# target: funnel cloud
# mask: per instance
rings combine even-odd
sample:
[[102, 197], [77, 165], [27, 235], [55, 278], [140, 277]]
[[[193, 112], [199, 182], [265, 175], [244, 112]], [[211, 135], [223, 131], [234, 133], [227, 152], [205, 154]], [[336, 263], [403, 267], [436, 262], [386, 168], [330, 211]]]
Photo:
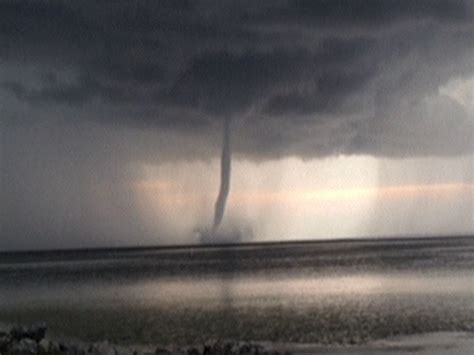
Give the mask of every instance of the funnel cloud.
[[221, 223], [224, 215], [226, 204], [227, 199], [229, 194], [230, 187], [231, 171], [231, 135], [230, 126], [231, 124], [230, 119], [225, 119], [223, 126], [223, 138], [221, 159], [220, 186], [218, 195], [217, 199], [215, 203], [215, 209], [214, 220], [211, 233], [214, 237], [216, 234], [217, 230]]

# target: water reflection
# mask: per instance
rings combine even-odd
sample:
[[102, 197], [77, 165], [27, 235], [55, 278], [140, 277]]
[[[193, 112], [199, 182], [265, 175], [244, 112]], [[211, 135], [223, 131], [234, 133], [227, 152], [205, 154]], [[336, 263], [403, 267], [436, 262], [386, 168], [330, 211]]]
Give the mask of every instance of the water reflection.
[[244, 303], [264, 303], [268, 305], [287, 304], [307, 304], [316, 299], [331, 296], [349, 297], [357, 295], [363, 295], [375, 297], [387, 294], [461, 294], [474, 295], [474, 274], [448, 275], [439, 275], [409, 274], [382, 275], [378, 274], [332, 275], [319, 277], [295, 276], [276, 274], [270, 278], [253, 277], [198, 279], [168, 279], [143, 282], [134, 286], [129, 290], [131, 297], [140, 299], [143, 295], [148, 295], [148, 301], [154, 303], [175, 303], [196, 304], [217, 303], [226, 307], [230, 307]]
[[335, 296], [344, 298], [362, 295], [369, 297], [381, 297], [385, 295], [408, 295], [417, 296], [429, 294], [435, 295], [440, 294], [474, 295], [474, 272], [466, 272], [453, 274], [439, 273], [395, 273], [391, 274], [369, 273], [309, 275], [274, 273], [264, 276], [258, 276], [231, 274], [202, 278], [192, 277], [169, 277], [132, 281], [125, 283], [106, 282], [102, 283], [62, 283], [46, 285], [40, 284], [29, 288], [27, 293], [23, 287], [10, 286], [2, 291], [3, 296], [0, 300], [0, 304], [19, 305], [23, 303], [82, 304], [86, 305], [90, 302], [96, 302], [105, 306], [118, 303], [133, 305], [180, 305], [206, 307], [218, 306], [229, 309], [244, 305], [276, 306], [281, 305], [294, 305], [298, 307], [310, 306], [313, 301]]
[[80, 252], [3, 258], [0, 264], [0, 319], [15, 322], [45, 321], [53, 328], [60, 329], [68, 334], [94, 340], [103, 338], [149, 342], [177, 340], [187, 343], [206, 337], [217, 337], [313, 342], [341, 342], [426, 331], [474, 329], [474, 292], [473, 243], [470, 238], [451, 241], [436, 240], [310, 244], [288, 246], [224, 248], [206, 248], [158, 251], [132, 251]]

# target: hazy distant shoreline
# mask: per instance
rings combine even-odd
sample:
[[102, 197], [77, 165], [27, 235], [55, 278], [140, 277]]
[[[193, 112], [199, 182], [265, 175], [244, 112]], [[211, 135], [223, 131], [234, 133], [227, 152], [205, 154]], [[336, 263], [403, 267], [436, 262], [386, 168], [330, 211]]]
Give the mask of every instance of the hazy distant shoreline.
[[333, 245], [348, 243], [359, 243], [363, 244], [372, 243], [398, 243], [423, 241], [450, 240], [461, 240], [474, 238], [474, 235], [468, 234], [444, 235], [415, 235], [393, 236], [374, 236], [347, 238], [319, 239], [270, 240], [266, 241], [255, 241], [236, 243], [225, 242], [220, 244], [218, 240], [214, 243], [173, 244], [152, 245], [128, 245], [109, 247], [102, 246], [92, 247], [63, 248], [31, 249], [20, 249], [4, 250], [0, 249], [0, 256], [28, 254], [33, 254], [37, 255], [53, 253], [90, 253], [132, 251], [154, 250], [156, 251], [179, 250], [186, 250], [212, 248], [244, 248], [267, 247], [299, 245], [324, 244]]

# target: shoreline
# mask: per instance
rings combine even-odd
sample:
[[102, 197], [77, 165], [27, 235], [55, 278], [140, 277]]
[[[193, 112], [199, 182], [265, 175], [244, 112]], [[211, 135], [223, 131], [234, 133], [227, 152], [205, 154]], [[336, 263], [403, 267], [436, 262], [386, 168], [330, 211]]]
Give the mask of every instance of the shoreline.
[[84, 355], [88, 354], [103, 355], [221, 355], [245, 354], [262, 355], [308, 355], [312, 354], [331, 355], [355, 355], [374, 354], [409, 355], [415, 353], [419, 355], [442, 355], [448, 353], [452, 355], [460, 355], [469, 354], [474, 348], [474, 332], [459, 331], [433, 332], [391, 337], [386, 339], [370, 341], [364, 344], [348, 345], [335, 344], [331, 345], [325, 345], [314, 343], [286, 343], [263, 341], [211, 340], [201, 344], [191, 344], [187, 346], [167, 346], [156, 344], [121, 345], [112, 343], [107, 340], [95, 342], [87, 342], [77, 338], [55, 335], [59, 332], [47, 332], [47, 326], [41, 323], [25, 326], [13, 325], [0, 321], [0, 354], [4, 355], [25, 354], [67, 354]]

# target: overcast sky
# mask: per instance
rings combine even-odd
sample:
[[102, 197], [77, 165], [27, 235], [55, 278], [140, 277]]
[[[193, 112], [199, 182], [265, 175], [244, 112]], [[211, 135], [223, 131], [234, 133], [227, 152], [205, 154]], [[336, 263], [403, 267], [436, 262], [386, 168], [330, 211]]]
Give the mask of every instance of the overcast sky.
[[0, 1], [0, 249], [30, 249], [183, 243], [198, 242], [195, 231], [212, 225], [213, 206], [219, 187], [219, 161], [223, 121], [230, 118], [233, 158], [231, 188], [222, 230], [238, 230], [249, 240], [313, 239], [370, 236], [474, 234], [474, 3], [469, 0], [442, 0], [186, 1], [7, 1]]

